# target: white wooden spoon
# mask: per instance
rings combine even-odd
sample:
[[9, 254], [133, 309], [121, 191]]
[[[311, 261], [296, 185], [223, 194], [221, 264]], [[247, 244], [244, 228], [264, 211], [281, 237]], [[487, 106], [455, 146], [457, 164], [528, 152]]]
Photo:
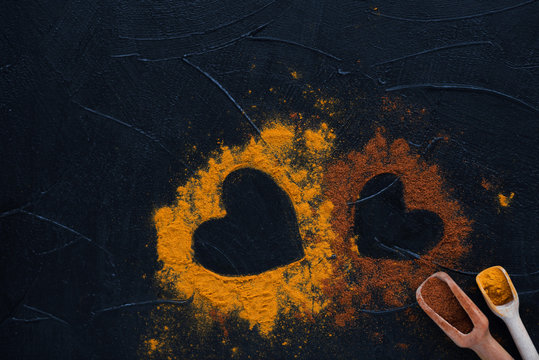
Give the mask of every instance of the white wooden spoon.
[[[508, 274], [504, 268], [500, 266], [495, 266], [484, 270], [476, 276], [476, 281], [491, 311], [503, 320], [508, 328], [518, 349], [523, 360], [539, 360], [539, 355], [526, 329], [521, 320], [519, 313], [519, 301], [518, 294]], [[502, 305], [495, 305], [485, 289], [485, 284], [483, 284], [481, 280], [483, 275], [492, 271], [501, 271], [505, 277], [505, 279], [511, 290], [513, 299]]]

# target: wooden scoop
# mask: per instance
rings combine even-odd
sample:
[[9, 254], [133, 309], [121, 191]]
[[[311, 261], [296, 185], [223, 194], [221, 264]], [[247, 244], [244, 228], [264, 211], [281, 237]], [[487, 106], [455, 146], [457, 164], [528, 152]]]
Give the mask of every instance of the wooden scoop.
[[[539, 360], [539, 355], [528, 333], [521, 320], [519, 313], [519, 301], [518, 294], [508, 274], [502, 266], [495, 266], [484, 270], [476, 276], [476, 281], [490, 309], [499, 317], [504, 321], [508, 328], [521, 355], [523, 360]], [[495, 305], [485, 289], [485, 285], [482, 281], [488, 273], [493, 272], [494, 271], [500, 271], [504, 275], [505, 279], [511, 290], [512, 298], [513, 299], [502, 305]]]
[[[459, 347], [472, 349], [482, 360], [490, 359], [493, 360], [506, 360], [513, 359], [509, 353], [492, 337], [489, 331], [487, 318], [472, 301], [454, 281], [449, 275], [444, 272], [438, 272], [432, 275], [419, 286], [416, 292], [416, 297], [420, 306], [425, 312], [445, 333]], [[450, 324], [430, 307], [423, 298], [422, 293], [422, 288], [427, 281], [434, 276], [447, 284], [454, 295], [471, 320], [474, 326], [471, 332], [464, 334]]]

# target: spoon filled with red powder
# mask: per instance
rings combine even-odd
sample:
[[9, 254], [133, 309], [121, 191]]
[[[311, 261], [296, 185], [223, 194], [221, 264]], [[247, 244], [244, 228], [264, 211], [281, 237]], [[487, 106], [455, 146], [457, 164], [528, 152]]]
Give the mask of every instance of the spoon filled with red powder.
[[491, 335], [488, 328], [488, 319], [454, 281], [449, 275], [443, 272], [439, 272], [432, 275], [421, 284], [416, 292], [416, 297], [420, 306], [425, 312], [459, 347], [470, 348], [482, 359], [504, 360], [513, 359], [507, 352]]
[[425, 283], [422, 290], [422, 295], [424, 300], [431, 308], [433, 310], [450, 324], [462, 333], [467, 334], [471, 332], [473, 328], [473, 323], [452, 292], [447, 283], [437, 277], [430, 277]]

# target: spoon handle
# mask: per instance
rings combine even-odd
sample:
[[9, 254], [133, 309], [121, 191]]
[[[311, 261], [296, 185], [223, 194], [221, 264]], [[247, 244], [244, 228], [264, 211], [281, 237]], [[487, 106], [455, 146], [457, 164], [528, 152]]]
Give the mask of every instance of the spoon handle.
[[513, 360], [513, 357], [494, 339], [491, 335], [489, 331], [480, 342], [470, 347], [482, 360]]
[[504, 318], [506, 324], [520, 353], [523, 360], [539, 360], [539, 355], [517, 311], [515, 316]]

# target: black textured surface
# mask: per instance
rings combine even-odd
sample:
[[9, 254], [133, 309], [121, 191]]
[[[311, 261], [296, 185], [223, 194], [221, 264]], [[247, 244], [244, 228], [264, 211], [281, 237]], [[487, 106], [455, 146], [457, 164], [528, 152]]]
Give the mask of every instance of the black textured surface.
[[[325, 121], [336, 130], [338, 150], [360, 149], [372, 136], [377, 126], [383, 125], [391, 136], [406, 138], [428, 162], [438, 164], [452, 193], [474, 223], [470, 240], [474, 249], [463, 270], [475, 271], [498, 263], [514, 274], [514, 283], [521, 293], [521, 315], [534, 341], [539, 342], [539, 241], [539, 141], [539, 1], [385, 1], [331, 0], [179, 1], [31, 0], [3, 2], [0, 14], [0, 108], [1, 129], [0, 268], [0, 352], [5, 359], [134, 359], [146, 328], [146, 316], [163, 296], [152, 284], [152, 273], [159, 267], [155, 249], [156, 235], [152, 220], [153, 210], [174, 200], [176, 187], [195, 171], [220, 144], [235, 145], [245, 142], [270, 118], [301, 111], [309, 123]], [[260, 358], [430, 358], [474, 358], [472, 352], [455, 347], [417, 307], [411, 310], [418, 320], [411, 322], [397, 312], [364, 315], [357, 327], [330, 337], [299, 324], [287, 325], [297, 335], [286, 348], [279, 341], [269, 344], [245, 329], [231, 330], [230, 343], [203, 339], [179, 326], [177, 331], [185, 331], [185, 342], [177, 347], [194, 358], [230, 358], [230, 344], [243, 344], [243, 357]], [[492, 332], [514, 356], [518, 355], [502, 322], [490, 313], [477, 291], [472, 276], [451, 274], [489, 316]], [[380, 112], [383, 96], [398, 96], [404, 103], [428, 110], [422, 121], [411, 121], [403, 111]], [[315, 106], [315, 100], [301, 96], [307, 85], [339, 100], [339, 116], [330, 117]], [[510, 208], [499, 208], [495, 193], [516, 193]], [[496, 192], [484, 191], [482, 178], [494, 184]], [[191, 316], [178, 310], [179, 323]], [[297, 80], [289, 75], [292, 70], [303, 75]]]

